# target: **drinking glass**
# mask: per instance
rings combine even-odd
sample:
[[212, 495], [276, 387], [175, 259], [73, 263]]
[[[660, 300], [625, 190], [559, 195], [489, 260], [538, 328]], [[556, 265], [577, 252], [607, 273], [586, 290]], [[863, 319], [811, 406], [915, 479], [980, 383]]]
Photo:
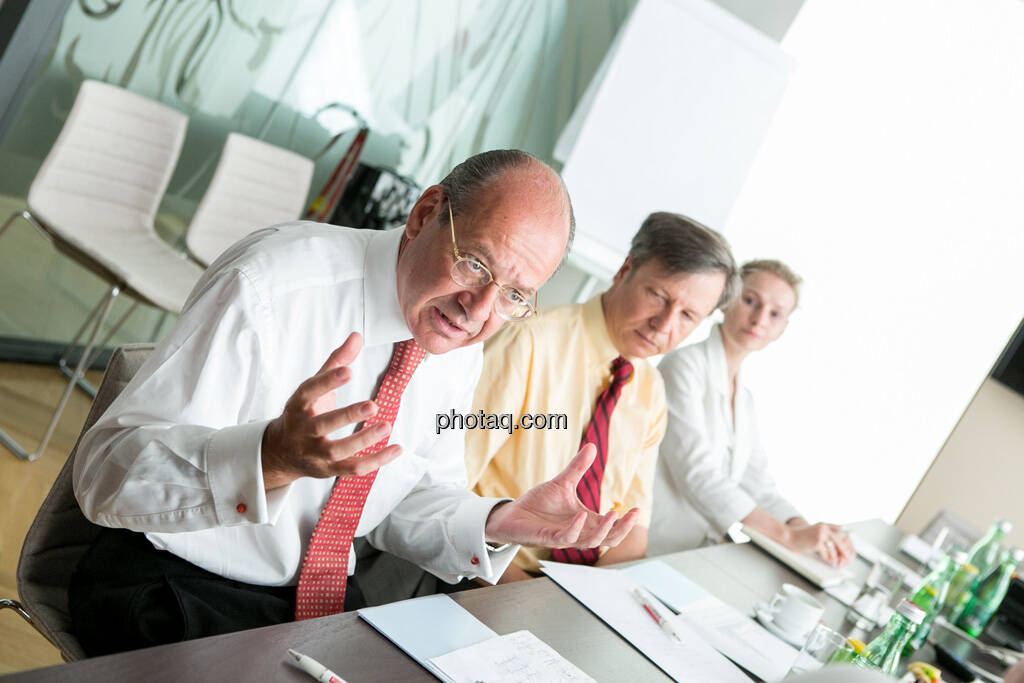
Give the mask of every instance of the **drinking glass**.
[[816, 670], [830, 663], [843, 662], [848, 662], [853, 652], [853, 647], [844, 636], [822, 623], [818, 623], [812, 630], [792, 666], [787, 677]]

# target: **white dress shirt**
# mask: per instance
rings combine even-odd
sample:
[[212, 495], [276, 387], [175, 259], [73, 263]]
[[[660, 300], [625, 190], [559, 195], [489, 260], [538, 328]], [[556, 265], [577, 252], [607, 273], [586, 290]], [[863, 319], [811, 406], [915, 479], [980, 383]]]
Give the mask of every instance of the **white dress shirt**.
[[[234, 246], [211, 266], [193, 291], [177, 324], [82, 441], [73, 471], [76, 496], [87, 518], [98, 524], [143, 531], [153, 544], [221, 576], [259, 585], [295, 585], [304, 553], [336, 479], [301, 478], [285, 487], [264, 491], [260, 454], [262, 434], [301, 382], [311, 377], [353, 330], [363, 334], [363, 348], [351, 367], [352, 379], [334, 392], [338, 408], [373, 396], [397, 341], [412, 338], [399, 306], [396, 273], [398, 248], [403, 231], [374, 232], [299, 221], [258, 231]], [[424, 359], [403, 394], [389, 443], [402, 445], [403, 455], [380, 469], [368, 495], [356, 532], [377, 547], [410, 560], [448, 581], [475, 575], [495, 582], [513, 558], [517, 546], [491, 551], [484, 542], [484, 524], [497, 499], [481, 498], [465, 490], [464, 434], [453, 430], [435, 436], [435, 412], [468, 412], [482, 364], [481, 344]], [[353, 432], [350, 425], [332, 435], [335, 439]], [[354, 551], [347, 566], [350, 574], [356, 569]]]
[[758, 507], [784, 522], [799, 515], [795, 507], [781, 496], [767, 468], [767, 458], [759, 439], [751, 393], [742, 381], [742, 371], [738, 374], [734, 417], [730, 405], [730, 387], [720, 328], [716, 325], [705, 342], [675, 350], [666, 355], [658, 367], [664, 379], [668, 412], [667, 430], [659, 451], [654, 488], [653, 515], [647, 555], [657, 555], [689, 549], [720, 540], [731, 525], [743, 519]]

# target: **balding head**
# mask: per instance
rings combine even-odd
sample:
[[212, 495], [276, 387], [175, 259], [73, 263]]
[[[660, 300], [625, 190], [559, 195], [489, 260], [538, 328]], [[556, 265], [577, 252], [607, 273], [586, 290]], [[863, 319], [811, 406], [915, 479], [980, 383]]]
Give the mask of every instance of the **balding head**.
[[[479, 193], [485, 191], [494, 184], [510, 180], [529, 183], [533, 191], [539, 194], [547, 194], [552, 203], [561, 202], [568, 219], [568, 235], [563, 253], [563, 263], [571, 248], [575, 230], [575, 220], [569, 194], [560, 176], [546, 164], [528, 153], [518, 150], [492, 150], [474, 155], [456, 166], [440, 183], [451, 205], [454, 215], [458, 216], [462, 208], [473, 203]], [[522, 172], [513, 178], [502, 178], [514, 171]]]
[[[398, 262], [398, 295], [405, 319], [416, 340], [435, 355], [486, 339], [505, 322], [494, 310], [494, 302], [501, 293], [497, 286], [468, 287], [457, 284], [450, 274], [455, 261], [451, 227], [461, 257], [471, 257], [490, 272], [495, 282], [529, 299], [554, 272], [569, 248], [573, 221], [571, 204], [560, 178], [546, 165], [524, 152], [503, 150], [476, 155], [456, 167], [440, 184], [428, 188], [413, 207], [408, 220]], [[449, 201], [454, 219], [449, 219]]]

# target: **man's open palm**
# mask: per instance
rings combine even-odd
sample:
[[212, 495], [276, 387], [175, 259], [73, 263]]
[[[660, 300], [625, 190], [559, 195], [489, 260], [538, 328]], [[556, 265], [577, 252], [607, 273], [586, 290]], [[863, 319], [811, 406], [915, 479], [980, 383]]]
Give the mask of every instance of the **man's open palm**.
[[581, 502], [576, 490], [580, 480], [592, 463], [596, 455], [596, 447], [586, 443], [563, 471], [554, 478], [531, 489], [515, 500], [496, 507], [488, 519], [485, 531], [488, 542], [513, 543], [537, 547], [560, 548], [564, 547], [585, 548], [617, 545], [635, 525], [639, 515], [638, 509], [633, 508], [620, 520], [614, 510], [602, 515], [587, 509]]

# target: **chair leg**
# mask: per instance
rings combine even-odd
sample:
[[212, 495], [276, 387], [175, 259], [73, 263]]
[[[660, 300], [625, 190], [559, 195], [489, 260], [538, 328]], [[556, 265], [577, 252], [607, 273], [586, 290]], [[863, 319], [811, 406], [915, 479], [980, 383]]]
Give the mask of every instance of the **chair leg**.
[[8, 608], [13, 610], [18, 614], [26, 621], [34, 627], [36, 626], [31, 616], [24, 609], [20, 602], [16, 600], [7, 598], [2, 598], [0, 601], [0, 609]]
[[106, 294], [94, 319], [89, 338], [70, 381], [66, 387], [37, 449], [34, 453], [30, 453], [2, 430], [0, 430], [0, 442], [22, 460], [33, 461], [39, 458], [45, 450], [68, 400], [78, 381], [83, 375], [100, 331], [120, 290], [119, 286], [114, 286]]
[[[89, 317], [77, 333], [69, 345], [65, 349], [58, 361], [58, 368], [61, 373], [70, 380], [74, 374], [69, 362], [70, 356], [86, 328], [96, 315], [104, 303], [102, 299], [99, 304], [94, 308]], [[90, 367], [116, 333], [123, 325], [135, 310], [139, 303], [136, 299], [128, 309], [110, 329], [101, 341], [94, 346], [93, 353], [88, 358], [85, 365], [86, 370]], [[82, 376], [77, 379], [76, 386], [91, 398], [95, 398], [97, 389]]]
[[29, 223], [48, 241], [52, 242], [52, 238], [49, 234], [28, 210], [24, 210], [14, 212], [8, 217], [0, 228], [0, 237], [16, 219], [21, 218], [25, 220]]
[[41, 629], [41, 623], [36, 621], [24, 608], [22, 604], [17, 600], [8, 598], [0, 598], [0, 610], [5, 609], [11, 609], [24, 619], [30, 625], [44, 638], [52, 645], [56, 648], [61, 651], [62, 658], [66, 661], [71, 661], [60, 644], [52, 640], [48, 634]]

